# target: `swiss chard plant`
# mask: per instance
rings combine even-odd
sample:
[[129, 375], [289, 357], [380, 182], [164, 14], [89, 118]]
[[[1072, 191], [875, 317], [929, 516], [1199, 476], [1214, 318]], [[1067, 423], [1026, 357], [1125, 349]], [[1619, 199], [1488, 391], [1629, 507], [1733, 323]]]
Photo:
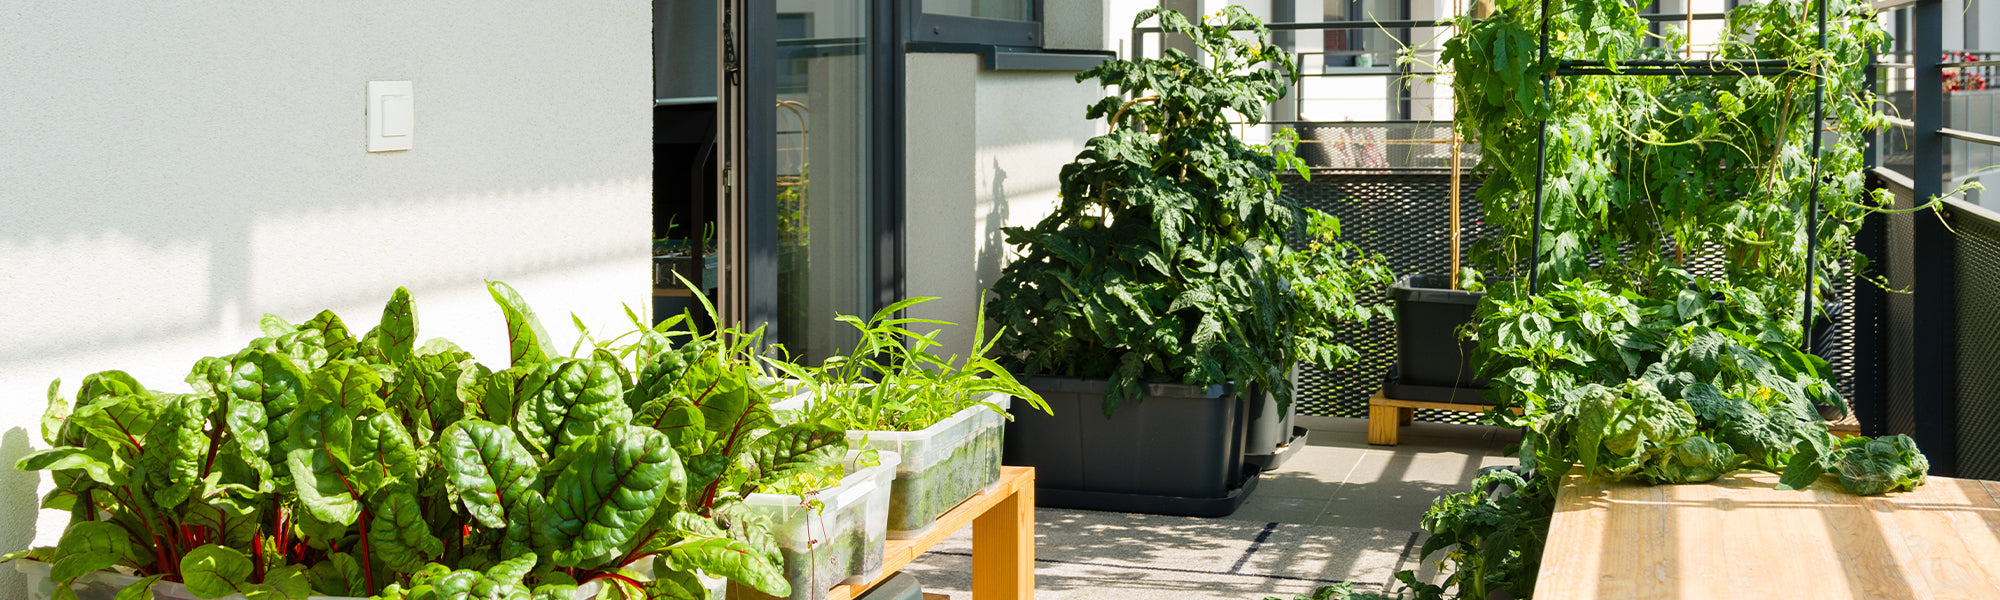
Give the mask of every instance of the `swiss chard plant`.
[[865, 322], [857, 316], [841, 315], [836, 319], [857, 329], [858, 341], [850, 353], [831, 357], [818, 367], [806, 368], [780, 361], [770, 363], [799, 381], [814, 393], [815, 400], [803, 409], [805, 421], [823, 423], [845, 430], [876, 431], [917, 431], [938, 423], [969, 407], [984, 405], [1012, 420], [1001, 408], [984, 400], [991, 392], [1012, 396], [1038, 410], [1049, 412], [1048, 404], [989, 356], [1000, 338], [985, 336], [983, 315], [975, 321], [974, 346], [964, 358], [937, 354], [939, 328], [921, 334], [909, 327], [922, 325], [953, 326], [950, 322], [896, 316], [899, 312], [936, 298], [923, 297], [904, 300], [884, 307]]
[[[115, 370], [86, 377], [71, 408], [52, 392], [43, 435], [54, 447], [20, 459], [18, 468], [51, 471], [56, 485], [42, 505], [73, 513], [57, 547], [14, 556], [49, 561], [60, 598], [76, 576], [113, 568], [145, 576], [137, 590], [161, 579], [183, 582], [196, 597], [301, 598], [309, 594], [390, 598], [572, 598], [580, 584], [594, 582], [627, 598], [690, 598], [704, 593], [696, 572], [725, 577], [776, 595], [789, 592], [766, 522], [732, 515], [733, 498], [797, 471], [829, 462], [843, 446], [841, 432], [818, 426], [776, 427], [766, 403], [770, 394], [753, 353], [755, 335], [726, 330], [705, 336], [674, 330], [679, 318], [642, 333], [630, 347], [594, 348], [588, 356], [561, 357], [533, 312], [509, 286], [488, 284], [508, 323], [510, 366], [494, 372], [442, 339], [420, 345], [410, 293], [397, 289], [377, 327], [356, 338], [331, 311], [297, 326], [267, 316], [264, 336], [233, 356], [202, 359], [188, 378], [193, 394], [154, 392]], [[648, 558], [651, 573], [634, 568]]]
[[993, 286], [986, 312], [999, 323], [1004, 365], [1024, 376], [1051, 375], [1110, 379], [1102, 409], [1108, 416], [1123, 402], [1139, 400], [1143, 382], [1258, 384], [1288, 403], [1289, 311], [1281, 280], [1262, 248], [1279, 245], [1294, 222], [1294, 211], [1279, 197], [1278, 167], [1302, 167], [1282, 135], [1268, 148], [1245, 143], [1233, 133], [1233, 120], [1260, 121], [1268, 104], [1282, 97], [1297, 71], [1288, 53], [1271, 44], [1269, 31], [1245, 10], [1232, 6], [1194, 24], [1176, 12], [1156, 8], [1140, 12], [1137, 23], [1155, 18], [1168, 35], [1186, 35], [1200, 51], [1201, 58], [1168, 48], [1163, 57], [1107, 61], [1078, 75], [1078, 81], [1094, 78], [1121, 91], [1089, 107], [1088, 117], [1105, 119], [1110, 132], [1095, 138], [1061, 173], [1061, 201], [1052, 214], [1032, 228], [1005, 228], [1006, 241], [1020, 251]]

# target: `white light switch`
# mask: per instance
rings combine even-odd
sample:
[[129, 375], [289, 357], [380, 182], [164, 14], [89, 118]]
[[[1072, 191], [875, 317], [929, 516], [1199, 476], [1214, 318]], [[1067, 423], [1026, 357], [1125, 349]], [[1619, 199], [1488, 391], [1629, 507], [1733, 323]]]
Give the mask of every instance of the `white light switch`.
[[367, 115], [368, 129], [367, 152], [383, 152], [408, 150], [412, 148], [414, 122], [412, 82], [407, 81], [370, 81], [367, 86]]

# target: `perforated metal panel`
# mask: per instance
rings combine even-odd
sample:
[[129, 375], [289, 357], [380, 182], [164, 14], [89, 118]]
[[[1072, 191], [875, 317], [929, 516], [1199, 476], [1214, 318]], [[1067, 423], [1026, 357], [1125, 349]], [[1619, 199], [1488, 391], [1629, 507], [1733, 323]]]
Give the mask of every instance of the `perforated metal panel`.
[[[1416, 273], [1447, 273], [1450, 172], [1437, 170], [1362, 171], [1317, 169], [1309, 182], [1290, 174], [1282, 177], [1286, 195], [1302, 205], [1340, 218], [1344, 237], [1368, 251], [1382, 253], [1398, 276]], [[1330, 372], [1302, 366], [1298, 400], [1300, 414], [1359, 418], [1367, 415], [1367, 401], [1382, 385], [1396, 353], [1393, 323], [1379, 320], [1364, 327], [1349, 327], [1342, 331], [1363, 356], [1357, 364]], [[1851, 313], [1835, 322], [1830, 353], [1826, 356], [1837, 374], [1837, 385], [1845, 397], [1853, 398], [1853, 330], [1858, 320]], [[1480, 182], [1476, 177], [1465, 177], [1461, 194], [1462, 246], [1468, 248], [1478, 238], [1495, 233], [1482, 222], [1483, 209], [1474, 197]], [[1426, 421], [1473, 422], [1477, 414], [1446, 411], [1418, 410], [1415, 418]], [[1838, 297], [1848, 306], [1853, 306], [1852, 286], [1843, 286]], [[1385, 289], [1363, 298], [1363, 302], [1386, 302]], [[1719, 256], [1714, 260], [1695, 259], [1695, 270], [1719, 264]]]
[[1962, 211], [1954, 211], [1953, 227], [1957, 233], [1955, 276], [1957, 392], [1956, 412], [1958, 421], [1955, 425], [1958, 456], [1958, 476], [1981, 479], [2000, 479], [2000, 391], [2000, 223]]
[[[1283, 178], [1285, 194], [1306, 207], [1322, 211], [1341, 219], [1343, 236], [1366, 250], [1383, 254], [1396, 274], [1447, 272], [1449, 264], [1449, 200], [1451, 178], [1448, 171], [1398, 172], [1319, 171], [1308, 182], [1290, 174]], [[1348, 327], [1343, 332], [1363, 356], [1358, 363], [1332, 372], [1302, 367], [1298, 409], [1301, 414], [1344, 417], [1366, 417], [1367, 399], [1380, 389], [1390, 366], [1395, 362], [1395, 339], [1393, 323], [1379, 319], [1365, 327]], [[1483, 211], [1473, 197], [1480, 180], [1469, 177], [1464, 180], [1461, 195], [1462, 243], [1468, 248], [1473, 240], [1490, 232], [1479, 218]], [[1419, 409], [1415, 418], [1428, 421], [1471, 422], [1476, 414]], [[1363, 302], [1387, 302], [1385, 289], [1363, 298]]]
[[[1911, 294], [1888, 294], [1888, 376], [1884, 399], [1888, 433], [1909, 434], [1914, 433], [1916, 422], [1912, 374], [1914, 370], [1913, 355], [1914, 349], [1913, 326], [1915, 301]], [[1914, 282], [1914, 214], [1903, 213], [1889, 215], [1888, 263], [1885, 272], [1893, 289], [1910, 290]], [[1913, 204], [1907, 194], [1899, 193], [1895, 201], [1898, 208], [1909, 208]]]

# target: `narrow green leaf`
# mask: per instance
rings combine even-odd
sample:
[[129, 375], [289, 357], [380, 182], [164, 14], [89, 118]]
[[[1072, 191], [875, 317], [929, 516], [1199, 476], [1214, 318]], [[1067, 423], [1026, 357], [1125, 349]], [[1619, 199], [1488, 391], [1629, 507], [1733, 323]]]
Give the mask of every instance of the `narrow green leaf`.
[[490, 281], [486, 283], [491, 296], [500, 307], [507, 322], [510, 352], [510, 366], [542, 363], [559, 354], [551, 338], [527, 303], [513, 288], [502, 282]]

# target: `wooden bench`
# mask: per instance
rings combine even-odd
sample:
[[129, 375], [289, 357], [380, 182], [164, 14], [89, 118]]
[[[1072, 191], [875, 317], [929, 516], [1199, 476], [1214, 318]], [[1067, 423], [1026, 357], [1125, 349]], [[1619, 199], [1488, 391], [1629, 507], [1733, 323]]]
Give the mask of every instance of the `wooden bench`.
[[[1031, 600], [1034, 592], [1034, 469], [1030, 467], [1003, 466], [1000, 479], [991, 490], [973, 496], [939, 518], [936, 525], [924, 537], [905, 540], [887, 540], [882, 575], [864, 585], [841, 585], [833, 587], [825, 597], [829, 600], [849, 600], [877, 586], [936, 545], [968, 526], [972, 525], [972, 597], [988, 600]], [[730, 598], [769, 598], [732, 582], [729, 592]]]
[[1399, 442], [1400, 427], [1412, 424], [1415, 409], [1430, 409], [1469, 412], [1484, 412], [1493, 408], [1490, 404], [1473, 404], [1406, 400], [1388, 398], [1380, 390], [1370, 399], [1367, 434], [1368, 444], [1396, 446]]
[[1777, 475], [1743, 470], [1706, 484], [1649, 486], [1594, 481], [1572, 472], [1560, 488], [1535, 591], [1536, 599], [1767, 598], [2000, 598], [2000, 483], [1935, 477], [1913, 491], [1861, 498], [1840, 490], [1830, 475], [1803, 492], [1775, 490]]

